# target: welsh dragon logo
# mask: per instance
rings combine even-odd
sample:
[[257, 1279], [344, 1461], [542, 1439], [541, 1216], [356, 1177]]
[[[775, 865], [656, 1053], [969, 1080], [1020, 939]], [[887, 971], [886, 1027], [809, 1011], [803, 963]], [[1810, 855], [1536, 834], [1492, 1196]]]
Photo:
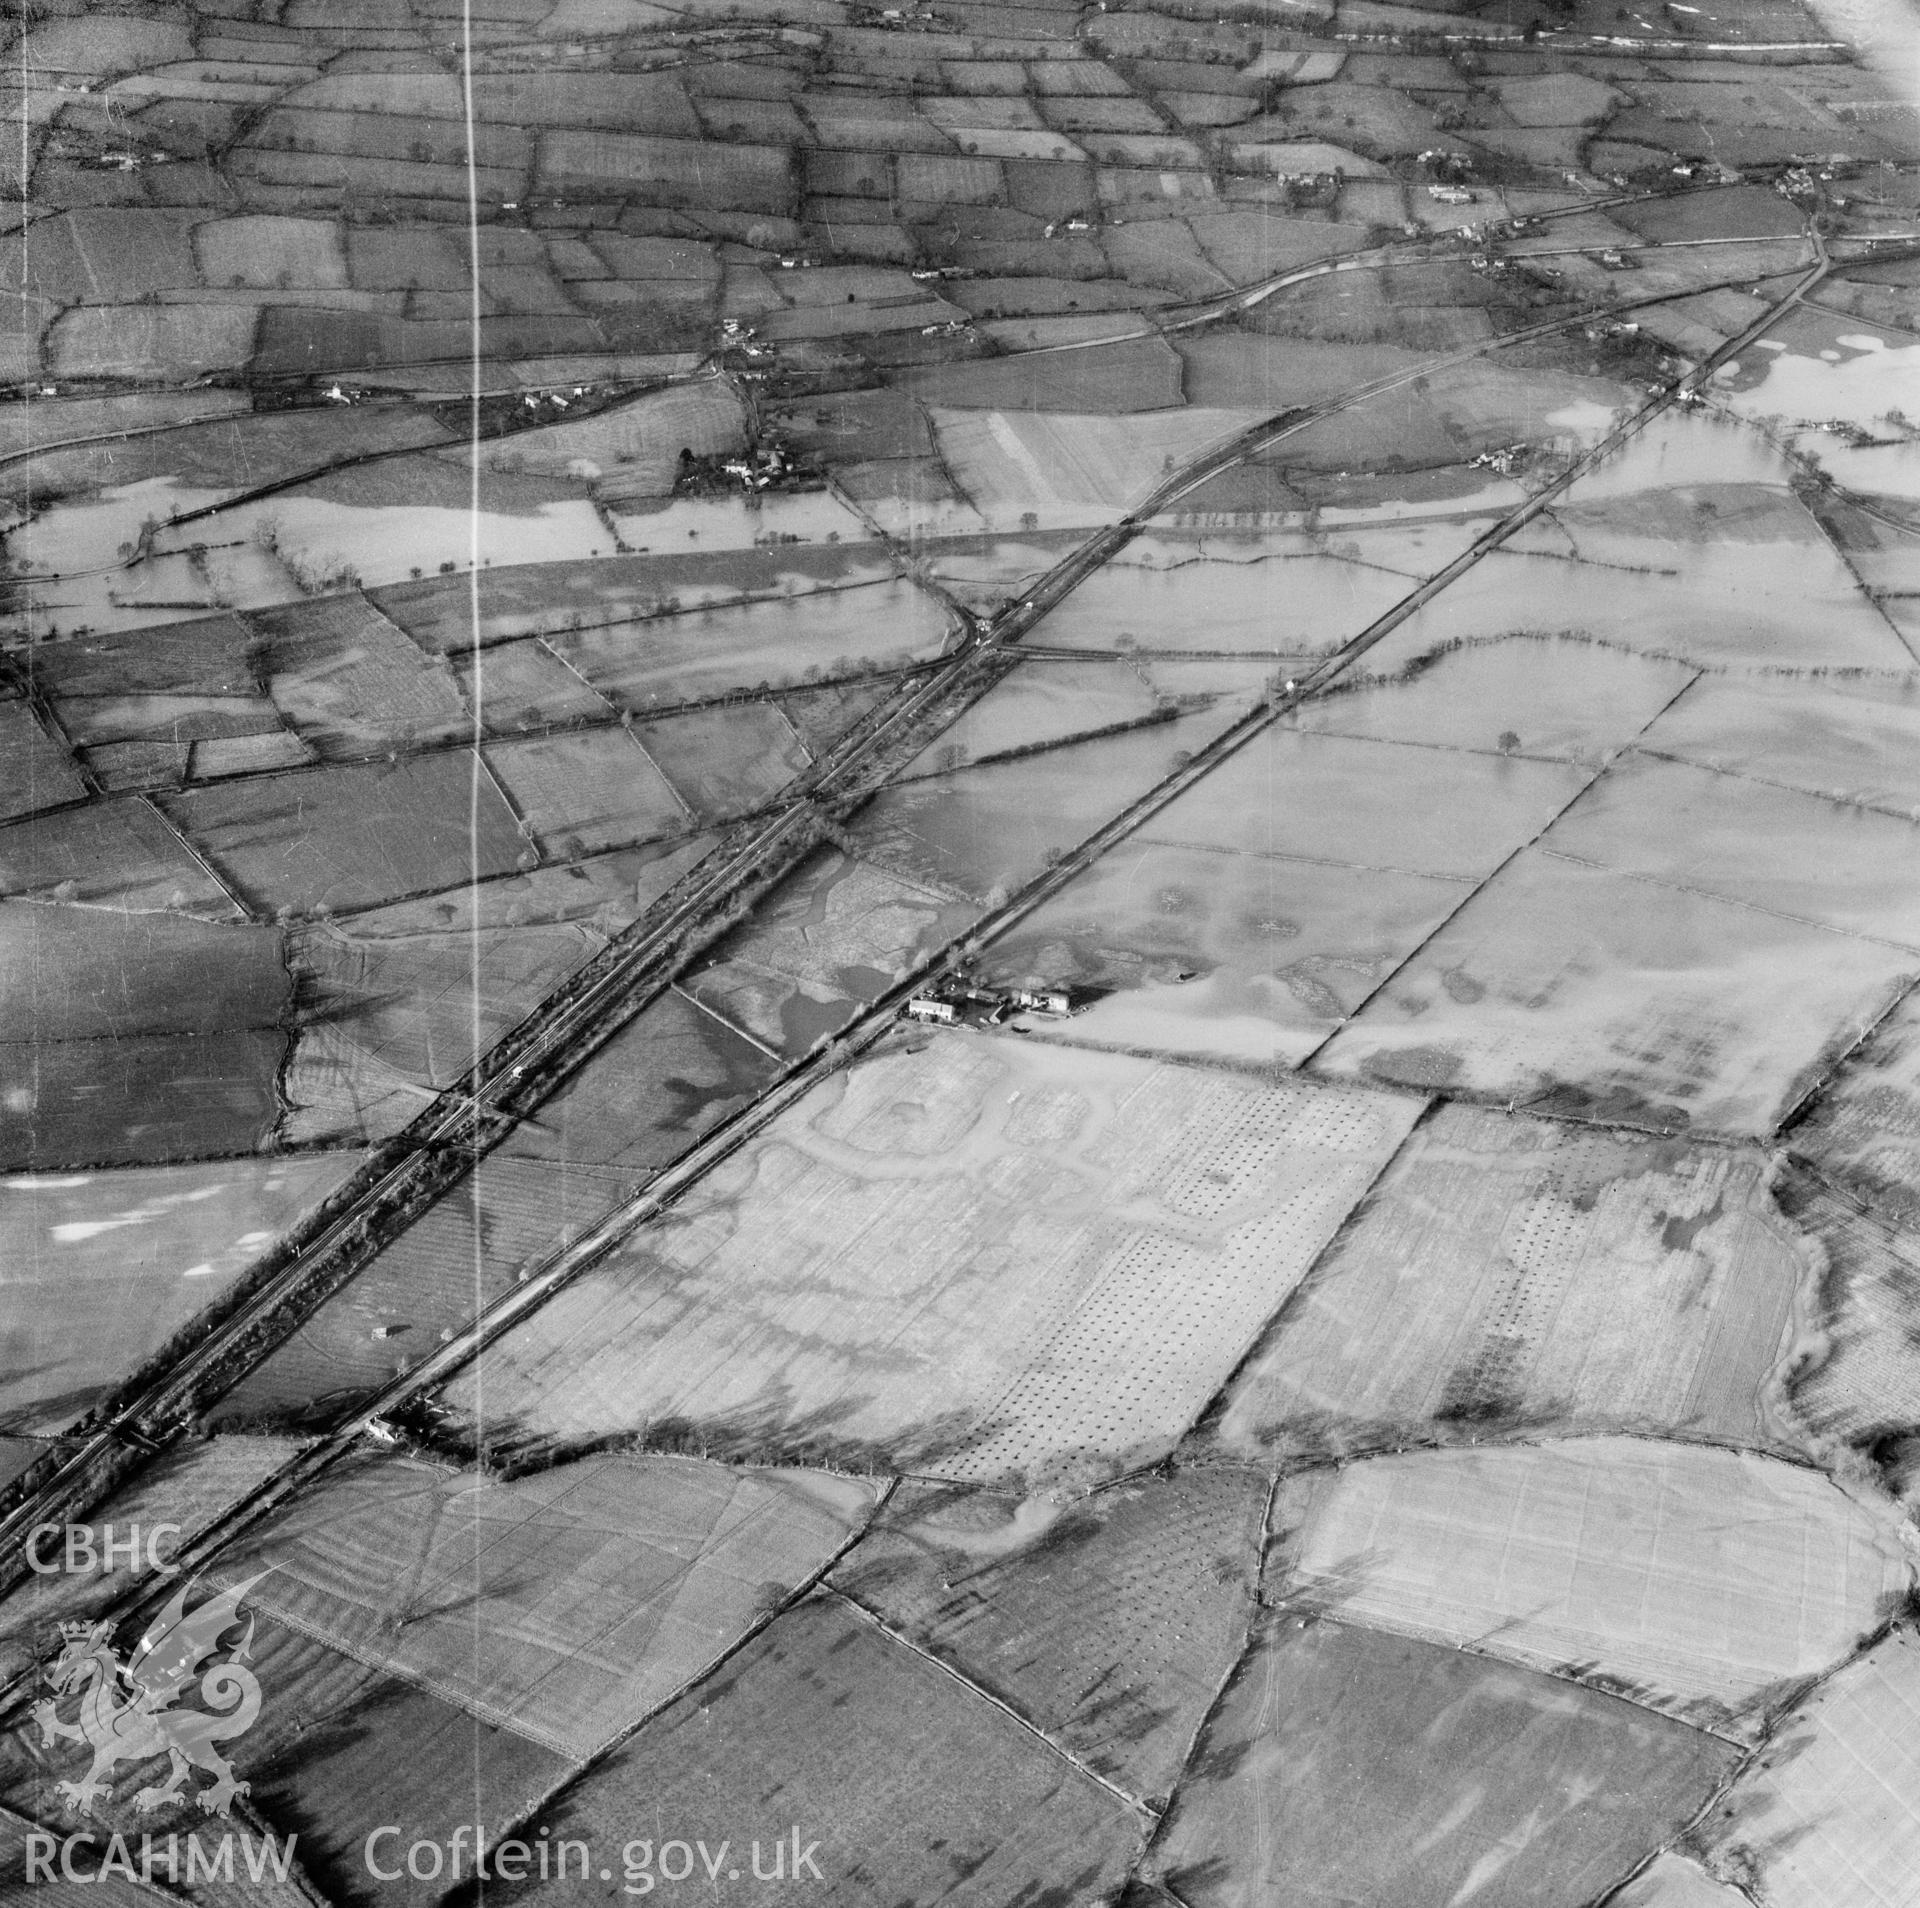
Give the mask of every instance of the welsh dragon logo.
[[[134, 1802], [145, 1812], [180, 1797], [194, 1767], [215, 1778], [196, 1798], [202, 1811], [227, 1816], [234, 1798], [247, 1792], [215, 1745], [243, 1735], [257, 1721], [261, 1700], [260, 1684], [248, 1667], [254, 1622], [225, 1658], [209, 1666], [197, 1692], [212, 1712], [173, 1708], [224, 1633], [236, 1625], [240, 1602], [265, 1571], [187, 1610], [188, 1585], [181, 1586], [123, 1663], [111, 1647], [112, 1623], [63, 1622], [60, 1653], [43, 1674], [56, 1696], [36, 1702], [32, 1711], [45, 1746], [67, 1739], [91, 1747], [94, 1760], [82, 1779], [61, 1781], [57, 1788], [69, 1808], [91, 1816], [94, 1800], [112, 1787], [111, 1773], [121, 1761], [139, 1764], [166, 1754], [172, 1768], [166, 1782], [139, 1789]], [[78, 1722], [63, 1721], [58, 1712], [61, 1701], [78, 1694]]]

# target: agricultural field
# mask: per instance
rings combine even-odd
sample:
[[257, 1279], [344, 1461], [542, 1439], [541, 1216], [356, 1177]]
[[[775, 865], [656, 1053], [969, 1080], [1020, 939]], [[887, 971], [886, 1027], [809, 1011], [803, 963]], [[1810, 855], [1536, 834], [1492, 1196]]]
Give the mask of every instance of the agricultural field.
[[1792, 1379], [1791, 1409], [1815, 1436], [1866, 1450], [1881, 1440], [1891, 1440], [1889, 1479], [1906, 1495], [1911, 1490], [1910, 1454], [1900, 1448], [1911, 1419], [1920, 1366], [1908, 1320], [1915, 1280], [1914, 1254], [1907, 1235], [1807, 1173], [1796, 1171], [1782, 1183], [1782, 1201], [1813, 1252], [1821, 1274], [1813, 1322], [1812, 1354]]
[[[277, 1693], [273, 1713], [240, 1745], [234, 1766], [250, 1785], [249, 1800], [267, 1821], [297, 1825], [298, 1859], [308, 1889], [326, 1888], [329, 1901], [360, 1902], [383, 1898], [415, 1908], [443, 1898], [445, 1888], [407, 1872], [405, 1843], [387, 1881], [368, 1875], [367, 1838], [397, 1815], [444, 1847], [456, 1828], [481, 1829], [495, 1843], [520, 1820], [531, 1800], [553, 1793], [574, 1774], [574, 1763], [530, 1738], [491, 1725], [401, 1675], [384, 1672], [270, 1618], [259, 1618], [254, 1646], [262, 1682]], [[366, 1754], [369, 1743], [404, 1741], [409, 1753], [389, 1768]], [[389, 1841], [376, 1844], [377, 1857], [389, 1852]]]
[[1031, 518], [1047, 527], [1093, 525], [1112, 521], [1145, 503], [1158, 483], [1199, 452], [1225, 442], [1261, 420], [1253, 411], [1184, 409], [1121, 417], [1033, 411], [950, 411], [935, 407], [930, 412], [939, 453], [962, 491], [989, 525], [1006, 530]]
[[389, 1115], [404, 1124], [434, 1089], [449, 1084], [550, 990], [594, 952], [600, 942], [591, 929], [572, 922], [447, 932], [394, 932], [385, 919], [392, 911], [378, 908], [340, 921], [325, 920], [297, 929], [290, 939], [290, 961], [307, 1006], [307, 1021], [286, 1064], [281, 1090], [308, 1137], [337, 1096], [343, 1070], [363, 1084], [359, 1100], [369, 1136], [385, 1120], [372, 1110], [382, 1096], [373, 1082], [390, 1082], [404, 1095]]
[[1614, 537], [1596, 546], [1577, 521], [1570, 526], [1579, 552], [1573, 558], [1521, 550], [1493, 557], [1401, 627], [1370, 658], [1375, 669], [1386, 674], [1461, 643], [1508, 635], [1565, 634], [1717, 670], [1746, 669], [1897, 674], [1913, 662], [1897, 632], [1872, 607], [1809, 521], [1801, 538], [1759, 548], [1731, 541], [1684, 545], [1676, 539]]
[[1508, 862], [1315, 1059], [1333, 1077], [1361, 1076], [1452, 1089], [1476, 1100], [1560, 1108], [1661, 1133], [1760, 1134], [1772, 1131], [1910, 988], [1920, 968], [1903, 950], [1677, 885], [1667, 885], [1530, 847]]
[[571, 668], [617, 706], [643, 712], [651, 705], [694, 701], [758, 687], [787, 686], [898, 667], [936, 654], [947, 635], [947, 619], [921, 595], [895, 580], [863, 589], [802, 595], [792, 602], [754, 602], [704, 608], [551, 637], [549, 646]]
[[173, 913], [226, 924], [244, 918], [240, 903], [153, 804], [140, 797], [111, 797], [0, 825], [0, 893], [137, 914]]
[[[745, 1869], [720, 1869], [712, 1887], [716, 1900], [744, 1902], [763, 1892], [775, 1858], [812, 1853], [814, 1868], [833, 1860], [854, 1901], [998, 1903], [1035, 1888], [1068, 1895], [1108, 1887], [1125, 1870], [1145, 1818], [1003, 1711], [834, 1598], [813, 1598], [787, 1614], [745, 1647], [706, 1689], [673, 1705], [539, 1814], [539, 1834], [611, 1849], [643, 1815], [686, 1830], [686, 1837], [626, 1844], [631, 1867], [598, 1884], [598, 1895], [618, 1901], [620, 1888], [671, 1873], [673, 1839], [759, 1857], [763, 1879], [756, 1885]], [[845, 1841], [837, 1854], [826, 1836], [787, 1841], [793, 1823], [829, 1822]], [[538, 1899], [543, 1890], [533, 1881], [500, 1892], [505, 1900]], [[731, 1797], [755, 1798], [743, 1812]]]
[[[867, 1519], [874, 1490], [848, 1480], [705, 1464], [692, 1458], [602, 1456], [564, 1465], [511, 1485], [491, 1485], [469, 1474], [380, 1459], [341, 1475], [231, 1558], [228, 1580], [271, 1568], [268, 1588], [255, 1599], [285, 1624], [576, 1761], [586, 1759], [693, 1681], [842, 1549]], [[492, 1645], [476, 1662], [472, 1645], [475, 1621]]]
[[742, 926], [721, 939], [680, 985], [686, 998], [770, 1058], [796, 1057], [817, 1047], [973, 921], [977, 911], [939, 888], [834, 848], [822, 848], [769, 895]]
[[616, 726], [494, 745], [486, 754], [487, 769], [547, 858], [561, 860], [687, 831], [693, 824], [693, 815], [635, 736]]
[[880, 793], [848, 830], [856, 849], [878, 864], [953, 898], [990, 902], [1040, 873], [1091, 834], [1116, 807], [1153, 789], [1240, 712], [1208, 700], [1204, 707], [1118, 734], [1067, 742], [1059, 748], [923, 775]]
[[1343, 1616], [1271, 1615], [1208, 1722], [1192, 1779], [1155, 1835], [1146, 1869], [1188, 1902], [1244, 1908], [1269, 1899], [1332, 1900], [1358, 1886], [1365, 1900], [1400, 1907], [1461, 1897], [1512, 1908], [1578, 1908], [1684, 1825], [1733, 1765], [1734, 1751], [1704, 1734], [1603, 1695], [1475, 1654], [1352, 1626]]
[[[1920, 45], [1893, 0], [1622, 8], [1589, 0], [859, 4], [856, 0], [37, 0], [0, 28], [14, 122], [0, 269], [0, 1285], [0, 1895], [281, 1908], [766, 1897], [767, 1869], [849, 1908], [1912, 1908], [1920, 1819], [1908, 1799], [1920, 1496], [1920, 411]], [[282, 1838], [285, 1874], [139, 1874], [142, 1838], [204, 1854], [227, 1829]], [[141, 1648], [171, 1596], [227, 1591], [235, 1621], [167, 1644], [191, 1688]], [[82, 1808], [90, 1731], [123, 1699], [152, 1724]], [[149, 1749], [205, 1727], [245, 1790]], [[131, 1525], [198, 1546], [189, 1572], [130, 1557]], [[53, 1665], [100, 1650], [90, 1708]]]
[[67, 750], [42, 727], [25, 701], [0, 702], [0, 807], [0, 819], [10, 820], [83, 797], [87, 787]]
[[528, 1122], [505, 1146], [509, 1157], [547, 1162], [549, 1178], [567, 1177], [619, 1187], [668, 1162], [685, 1144], [749, 1100], [774, 1072], [770, 1054], [676, 989], [652, 1003], [567, 1082], [536, 1123]]
[[514, 868], [526, 845], [513, 810], [471, 751], [455, 750], [205, 787], [173, 797], [169, 812], [190, 844], [227, 875], [257, 911], [305, 914], [368, 907], [448, 887], [465, 875], [479, 880]]
[[201, 1157], [246, 1149], [274, 1120], [273, 1078], [285, 1054], [293, 991], [279, 932], [269, 927], [215, 925], [180, 914], [119, 912], [35, 899], [0, 902], [0, 1063], [5, 1082], [0, 1110], [0, 1159], [13, 1166], [86, 1165]]
[[1159, 538], [1135, 561], [1118, 562], [1067, 600], [1042, 626], [1042, 641], [1065, 648], [1152, 653], [1180, 651], [1279, 656], [1322, 654], [1338, 647], [1409, 593], [1420, 579], [1358, 558], [1339, 557], [1305, 538], [1262, 538], [1250, 549], [1232, 537]]
[[1760, 1159], [1450, 1106], [1422, 1125], [1226, 1394], [1212, 1435], [1237, 1455], [1392, 1449], [1416, 1438], [1455, 1441], [1526, 1436], [1532, 1427], [1607, 1428], [1793, 1452], [1803, 1443], [1787, 1403], [1786, 1372], [1812, 1299], [1810, 1265], [1771, 1196]]
[[1065, 1037], [1154, 1050], [1304, 1061], [1474, 895], [1475, 887], [1581, 792], [1588, 772], [1576, 764], [1410, 747], [1403, 759], [1369, 743], [1280, 729], [1146, 821], [1125, 847], [1104, 858], [995, 945], [991, 971], [1015, 984], [1079, 987], [1098, 994]]
[[9, 1297], [7, 1374], [0, 1395], [0, 1421], [10, 1429], [52, 1432], [75, 1420], [219, 1298], [359, 1163], [353, 1154], [334, 1153], [272, 1159], [232, 1158], [215, 1163], [18, 1175], [0, 1180], [0, 1218], [8, 1241], [4, 1278]]
[[474, 646], [502, 645], [513, 638], [618, 625], [689, 609], [847, 589], [893, 577], [896, 568], [887, 550], [872, 544], [829, 548], [767, 544], [744, 551], [635, 553], [586, 566], [489, 565], [481, 574], [420, 579], [369, 592], [370, 599], [423, 647], [470, 668]]
[[1032, 988], [1062, 987], [1091, 996], [1090, 1004], [1051, 1034], [1059, 1040], [1165, 1054], [1290, 1066], [1305, 1059], [1471, 895], [1473, 883], [1460, 877], [1235, 852], [1205, 845], [1138, 841], [1113, 851], [992, 947], [985, 970], [996, 982]]
[[755, 703], [698, 710], [671, 721], [636, 725], [632, 736], [661, 772], [686, 810], [704, 823], [724, 820], [767, 804], [808, 764], [809, 755], [802, 737], [776, 703]]
[[903, 1488], [833, 1579], [834, 1586], [919, 1646], [981, 1683], [1127, 1793], [1160, 1806], [1223, 1677], [1242, 1648], [1252, 1612], [1269, 1486], [1260, 1472], [1216, 1467], [1122, 1483], [1070, 1507], [937, 1486]]
[[[1652, 748], [1679, 753], [1687, 745], [1678, 740], [1695, 716], [1724, 702], [1720, 681], [1697, 683], [1680, 713], [1674, 700], [1697, 681], [1688, 665], [1557, 634], [1474, 644], [1443, 654], [1415, 675], [1369, 678], [1364, 666], [1332, 695], [1300, 710], [1299, 726], [1306, 731], [1575, 763], [1597, 762], [1643, 735], [1658, 716], [1664, 719]], [[1719, 753], [1690, 758], [1713, 767], [1730, 765]], [[1770, 730], [1767, 747], [1786, 739]]]
[[[95, 1617], [123, 1590], [133, 1573], [124, 1542], [129, 1525], [177, 1524], [160, 1543], [163, 1553], [191, 1540], [234, 1500], [259, 1485], [297, 1452], [297, 1441], [289, 1437], [223, 1435], [195, 1441], [170, 1454], [143, 1479], [106, 1499], [89, 1523], [97, 1565], [80, 1571], [37, 1574], [0, 1601], [0, 1665], [10, 1677], [27, 1670], [57, 1623]], [[117, 1526], [122, 1542], [110, 1560], [105, 1557], [109, 1523]], [[84, 1558], [86, 1545], [76, 1540], [76, 1552]]]
[[1832, 1668], [1903, 1603], [1913, 1572], [1892, 1507], [1848, 1493], [1817, 1472], [1745, 1452], [1600, 1436], [1515, 1447], [1421, 1451], [1372, 1458], [1335, 1474], [1308, 1518], [1283, 1585], [1285, 1600], [1432, 1641], [1474, 1646], [1493, 1655], [1586, 1682], [1733, 1740], [1753, 1741], [1798, 1681]]
[[1123, 664], [1091, 659], [1086, 663], [1031, 660], [980, 700], [909, 766], [904, 777], [949, 770], [980, 759], [1027, 753], [1092, 734], [1136, 725], [1173, 712], [1139, 673]]
[[1920, 1667], [1911, 1635], [1902, 1630], [1875, 1644], [1825, 1682], [1780, 1734], [1775, 1755], [1736, 1785], [1698, 1833], [1707, 1867], [1733, 1881], [1764, 1886], [1766, 1900], [1791, 1908], [1814, 1903], [1873, 1903], [1898, 1897], [1920, 1849], [1920, 1827], [1907, 1800], [1914, 1708], [1920, 1697]]
[[[1091, 1053], [1074, 1057], [1066, 1086], [1061, 1059], [1036, 1046], [994, 1049], [946, 1035], [923, 1050], [910, 1042], [836, 1083], [717, 1173], [711, 1192], [510, 1335], [453, 1394], [469, 1417], [483, 1406], [499, 1437], [530, 1443], [641, 1428], [630, 1400], [649, 1398], [649, 1422], [694, 1431], [713, 1448], [911, 1455], [914, 1469], [989, 1481], [1117, 1470], [1165, 1453], [1359, 1197], [1417, 1113], [1418, 1102], [1280, 1087]], [[736, 1290], [745, 1265], [758, 1267], [751, 1306], [711, 1307], [700, 1293]], [[879, 1295], [912, 1291], [912, 1331], [897, 1330]]]
[[383, 1136], [409, 1123], [433, 1094], [468, 1066], [476, 1054], [525, 1017], [541, 997], [631, 923], [697, 861], [711, 839], [697, 836], [509, 872], [499, 878], [309, 924], [295, 931], [289, 945], [303, 1012], [278, 1084], [285, 1107], [279, 1134], [294, 1143]]
[[1920, 1052], [1916, 1052], [1915, 1004], [1910, 994], [1891, 1010], [1858, 1049], [1852, 1067], [1826, 1084], [1794, 1132], [1795, 1150], [1904, 1227], [1920, 1210], [1911, 1164], [1920, 1135]]
[[[428, 1219], [379, 1253], [363, 1274], [322, 1304], [208, 1414], [216, 1428], [256, 1431], [308, 1425], [316, 1415], [372, 1394], [513, 1286], [522, 1270], [558, 1247], [604, 1204], [605, 1189], [588, 1172], [556, 1173], [543, 1164], [494, 1156], [482, 1164]], [[404, 1105], [410, 1115], [424, 1103], [417, 1090]]]

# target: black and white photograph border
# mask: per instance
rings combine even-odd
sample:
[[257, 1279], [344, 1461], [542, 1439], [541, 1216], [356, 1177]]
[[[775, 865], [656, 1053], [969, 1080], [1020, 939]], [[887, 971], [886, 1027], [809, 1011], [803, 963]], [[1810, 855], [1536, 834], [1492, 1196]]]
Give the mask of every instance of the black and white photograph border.
[[1888, 0], [6, 0], [0, 23], [0, 1665], [0, 1900], [58, 1908], [557, 1908], [629, 1901], [987, 1908], [1920, 1908], [1920, 4]]

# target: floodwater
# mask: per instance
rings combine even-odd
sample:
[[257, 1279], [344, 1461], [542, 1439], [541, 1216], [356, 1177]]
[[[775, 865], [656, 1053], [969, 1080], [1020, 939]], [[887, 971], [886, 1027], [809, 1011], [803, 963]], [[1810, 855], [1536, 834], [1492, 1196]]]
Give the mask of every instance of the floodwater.
[[824, 491], [739, 498], [675, 498], [657, 502], [623, 501], [613, 513], [623, 540], [635, 550], [668, 555], [714, 549], [750, 548], [765, 543], [861, 542], [872, 535], [858, 516]]
[[[873, 533], [860, 518], [825, 492], [762, 498], [674, 499], [655, 506], [623, 504], [611, 527], [588, 498], [549, 501], [528, 512], [481, 511], [426, 504], [355, 505], [297, 492], [249, 502], [172, 528], [178, 519], [234, 494], [155, 477], [51, 508], [9, 535], [9, 550], [20, 570], [30, 627], [37, 636], [131, 628], [227, 609], [248, 609], [357, 586], [377, 587], [470, 568], [476, 549], [487, 566], [586, 561], [631, 552], [673, 555], [780, 545], [869, 542]], [[131, 561], [144, 528], [151, 533], [151, 555]]]
[[1811, 0], [1812, 10], [1836, 36], [1851, 41], [1870, 66], [1897, 85], [1910, 103], [1920, 106], [1920, 9], [1909, 0]]
[[531, 515], [483, 512], [477, 522], [464, 510], [431, 506], [360, 507], [298, 494], [260, 500], [152, 534], [152, 556], [130, 563], [144, 526], [167, 525], [232, 493], [183, 487], [168, 477], [107, 489], [97, 497], [52, 508], [9, 538], [14, 561], [27, 565], [23, 578], [31, 623], [37, 634], [132, 628], [226, 608], [251, 608], [345, 587], [397, 583], [426, 572], [468, 568], [476, 542], [485, 562], [503, 564], [571, 560], [613, 553], [613, 539], [590, 502], [549, 503]]
[[1920, 410], [1920, 343], [1891, 345], [1871, 328], [1850, 329], [1841, 320], [1832, 346], [1814, 355], [1783, 349], [1758, 366], [1759, 377], [1721, 395], [1719, 400], [1740, 416], [1761, 420], [1792, 433], [1796, 451], [1814, 460], [1848, 491], [1920, 499], [1920, 425], [1910, 414]]

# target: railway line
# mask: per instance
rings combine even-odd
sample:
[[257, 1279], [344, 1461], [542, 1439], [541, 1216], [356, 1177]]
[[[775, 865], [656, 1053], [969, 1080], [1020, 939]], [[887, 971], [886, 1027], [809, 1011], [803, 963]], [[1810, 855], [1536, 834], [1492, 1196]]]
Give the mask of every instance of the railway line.
[[[1476, 348], [1267, 419], [1197, 456], [1126, 516], [1088, 537], [1025, 596], [988, 621], [958, 630], [945, 656], [917, 673], [796, 780], [782, 808], [746, 826], [505, 1036], [278, 1253], [239, 1305], [179, 1356], [137, 1380], [62, 1452], [42, 1459], [14, 1485], [0, 1527], [0, 1590], [23, 1576], [26, 1540], [39, 1524], [77, 1518], [191, 1423], [195, 1411], [232, 1385], [381, 1249], [399, 1228], [439, 1198], [673, 980], [691, 954], [722, 931], [729, 916], [792, 871], [839, 813], [849, 812], [885, 781], [899, 749], [916, 749], [1015, 665], [1008, 650], [1157, 516], [1221, 471], [1336, 413], [1446, 365], [1587, 321], [1561, 316]], [[881, 1036], [907, 998], [958, 959], [956, 942], [882, 997], [823, 1050], [794, 1063], [766, 1092], [570, 1243], [523, 1273], [521, 1283], [274, 1476], [179, 1559], [189, 1569], [362, 1438], [370, 1426], [439, 1384], [573, 1277], [600, 1259], [845, 1058]], [[1308, 696], [1315, 695], [1666, 410], [1681, 402], [1810, 292], [1832, 267], [1816, 233], [1813, 264], [1740, 335], [1660, 392], [1385, 614], [1227, 730], [1008, 902], [965, 931], [967, 942], [990, 939], [1042, 904], [1117, 842]]]

